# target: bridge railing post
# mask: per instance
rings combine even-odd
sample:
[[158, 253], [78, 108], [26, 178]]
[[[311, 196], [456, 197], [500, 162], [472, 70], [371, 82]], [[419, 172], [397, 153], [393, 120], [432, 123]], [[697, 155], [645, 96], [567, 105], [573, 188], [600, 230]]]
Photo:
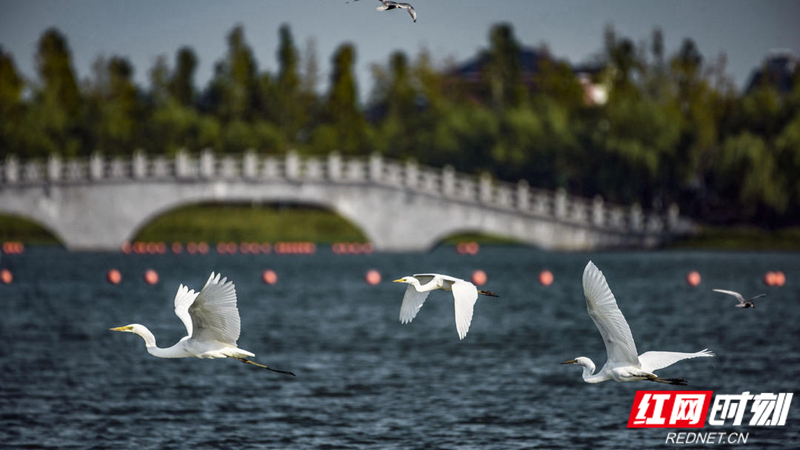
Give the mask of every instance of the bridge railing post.
[[89, 171], [90, 179], [95, 180], [99, 180], [104, 178], [104, 160], [102, 156], [99, 152], [96, 152], [91, 155], [89, 163]]
[[47, 177], [49, 181], [59, 181], [61, 178], [62, 166], [60, 156], [56, 154], [51, 154], [48, 159], [47, 166]]
[[369, 162], [369, 179], [374, 183], [381, 184], [386, 181], [383, 179], [384, 169], [384, 164], [381, 155], [375, 152], [370, 155]]
[[408, 188], [414, 190], [418, 189], [419, 185], [419, 173], [418, 166], [416, 160], [412, 158], [413, 159], [409, 159], [405, 162], [404, 173], [404, 177], [403, 184]]
[[339, 181], [342, 177], [342, 162], [341, 157], [339, 153], [334, 151], [328, 155], [327, 168], [327, 178], [332, 181]]
[[257, 178], [258, 174], [258, 158], [257, 154], [254, 149], [249, 149], [245, 151], [242, 160], [242, 174], [244, 178], [249, 179], [253, 179]]
[[554, 213], [556, 218], [563, 219], [567, 217], [567, 209], [568, 207], [567, 200], [568, 202], [566, 190], [564, 188], [560, 188], [555, 192], [554, 203]]
[[528, 181], [523, 179], [518, 181], [516, 189], [516, 209], [520, 211], [527, 212], [530, 208], [530, 187]]
[[634, 203], [631, 207], [629, 213], [629, 223], [631, 231], [641, 231], [643, 227], [643, 219], [642, 208], [638, 203]]
[[667, 216], [667, 228], [670, 232], [678, 229], [679, 220], [680, 220], [679, 214], [680, 208], [676, 203], [671, 203], [668, 209]]
[[289, 150], [286, 154], [284, 164], [284, 168], [285, 178], [292, 180], [300, 178], [300, 162], [298, 154], [295, 150]]
[[444, 196], [448, 197], [452, 197], [455, 192], [455, 170], [451, 165], [447, 165], [442, 169], [441, 180], [441, 191]]
[[592, 204], [592, 223], [597, 226], [605, 226], [605, 220], [604, 200], [598, 195], [594, 197]]
[[147, 174], [147, 167], [148, 163], [146, 154], [140, 150], [133, 154], [132, 167], [133, 178], [138, 179], [142, 179], [146, 178]]
[[15, 184], [19, 179], [19, 161], [15, 155], [9, 155], [6, 159], [4, 167], [4, 172], [5, 182], [9, 184]]
[[186, 149], [182, 148], [176, 152], [175, 157], [175, 176], [180, 179], [188, 178], [190, 176], [189, 163], [189, 158]]
[[491, 175], [487, 172], [483, 172], [480, 176], [479, 181], [479, 202], [487, 204], [491, 204], [493, 200], [492, 183]]
[[200, 159], [200, 176], [203, 178], [210, 179], [215, 177], [216, 173], [216, 166], [215, 157], [213, 153], [210, 149], [205, 149], [201, 152]]

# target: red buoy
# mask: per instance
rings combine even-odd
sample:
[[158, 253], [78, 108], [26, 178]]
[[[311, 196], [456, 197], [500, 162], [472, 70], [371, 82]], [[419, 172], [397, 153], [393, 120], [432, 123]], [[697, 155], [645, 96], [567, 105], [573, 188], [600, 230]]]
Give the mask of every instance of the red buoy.
[[696, 271], [692, 271], [687, 274], [686, 278], [687, 282], [690, 286], [694, 287], [698, 286], [701, 282], [701, 275]]
[[774, 280], [775, 282], [775, 286], [776, 286], [780, 287], [785, 285], [786, 279], [785, 274], [781, 271], [777, 271], [776, 273], [775, 271], [775, 276]]
[[107, 273], [107, 281], [112, 284], [116, 285], [120, 283], [122, 279], [121, 273], [116, 269], [110, 269]]
[[278, 279], [276, 272], [270, 269], [268, 269], [263, 272], [262, 277], [264, 283], [271, 285], [273, 285], [277, 283]]
[[382, 278], [380, 272], [374, 269], [370, 269], [366, 274], [365, 276], [365, 280], [368, 284], [372, 285], [376, 285], [380, 283]]
[[151, 269], [148, 269], [144, 274], [144, 281], [148, 284], [153, 285], [157, 283], [159, 279], [158, 275], [156, 271]]
[[554, 281], [554, 277], [551, 271], [547, 270], [544, 270], [540, 272], [539, 277], [539, 281], [542, 285], [546, 286], [550, 286], [553, 282]]
[[4, 284], [9, 284], [13, 281], [13, 277], [12, 273], [8, 270], [7, 269], [3, 269], [0, 273], [0, 281]]
[[488, 278], [486, 273], [482, 270], [479, 269], [474, 271], [471, 278], [472, 278], [472, 282], [477, 286], [481, 286], [487, 282]]

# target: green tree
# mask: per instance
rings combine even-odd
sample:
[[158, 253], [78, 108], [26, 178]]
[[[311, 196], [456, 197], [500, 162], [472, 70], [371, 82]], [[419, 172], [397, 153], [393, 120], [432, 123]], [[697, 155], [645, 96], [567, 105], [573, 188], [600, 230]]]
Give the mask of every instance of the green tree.
[[526, 89], [523, 82], [520, 55], [521, 46], [514, 35], [513, 28], [510, 24], [501, 24], [494, 26], [490, 32], [490, 48], [488, 53], [489, 61], [486, 74], [490, 88], [492, 105], [496, 108], [514, 107], [519, 105], [525, 99]]
[[366, 124], [362, 113], [357, 103], [357, 86], [353, 69], [355, 61], [355, 48], [350, 44], [344, 44], [338, 48], [332, 59], [333, 65], [329, 90], [323, 107], [321, 123], [313, 133], [311, 145], [312, 151], [316, 153], [326, 153], [332, 150], [337, 150], [347, 154], [354, 154], [366, 152], [368, 140]]
[[107, 154], [129, 154], [140, 147], [143, 141], [140, 132], [144, 111], [144, 106], [139, 96], [138, 90], [133, 81], [133, 66], [125, 58], [114, 56], [109, 59], [105, 67], [100, 69], [105, 71], [100, 77], [96, 86], [96, 97], [99, 101], [98, 109], [99, 115], [99, 121], [97, 125], [97, 149]]
[[6, 53], [0, 46], [0, 157], [5, 157], [10, 153], [25, 154], [26, 149], [20, 133], [21, 117], [24, 113], [24, 106], [22, 100], [22, 92], [24, 85], [24, 81], [18, 74], [11, 55]]
[[176, 69], [169, 83], [169, 90], [172, 96], [183, 106], [193, 106], [195, 99], [194, 75], [198, 62], [197, 57], [192, 49], [188, 47], [183, 47], [176, 53]]
[[30, 139], [31, 151], [36, 154], [61, 153], [69, 155], [77, 154], [82, 148], [80, 133], [81, 97], [71, 65], [71, 57], [66, 39], [57, 29], [51, 28], [44, 32], [39, 41], [36, 58], [38, 72], [41, 83], [36, 90], [34, 104], [27, 126]]

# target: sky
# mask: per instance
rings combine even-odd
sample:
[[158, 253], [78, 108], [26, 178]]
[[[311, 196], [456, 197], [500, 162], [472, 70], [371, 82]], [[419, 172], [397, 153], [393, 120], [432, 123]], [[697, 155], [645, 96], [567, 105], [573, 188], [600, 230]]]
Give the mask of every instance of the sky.
[[32, 80], [36, 77], [35, 52], [38, 39], [47, 27], [57, 27], [67, 38], [78, 79], [90, 78], [92, 62], [100, 55], [127, 57], [135, 67], [135, 80], [141, 87], [149, 86], [148, 73], [159, 55], [165, 55], [172, 66], [177, 49], [190, 45], [199, 57], [195, 85], [205, 87], [213, 72], [213, 65], [226, 55], [226, 36], [235, 25], [243, 25], [246, 38], [262, 70], [277, 70], [278, 27], [288, 23], [301, 52], [309, 40], [314, 39], [323, 89], [334, 50], [343, 42], [353, 42], [357, 51], [356, 71], [363, 101], [373, 81], [370, 68], [373, 63], [386, 64], [391, 53], [400, 49], [413, 57], [424, 47], [438, 60], [464, 61], [486, 46], [491, 25], [505, 21], [513, 25], [517, 38], [527, 47], [546, 43], [553, 55], [575, 64], [589, 61], [602, 52], [604, 28], [612, 24], [619, 36], [631, 37], [636, 43], [648, 40], [656, 26], [663, 30], [668, 54], [676, 51], [685, 37], [692, 38], [708, 62], [725, 53], [728, 59], [726, 72], [740, 89], [745, 86], [754, 70], [772, 49], [800, 50], [800, 1], [685, 0], [659, 1], [641, 0], [586, 1], [582, 0], [545, 1], [529, 0], [411, 0], [419, 16], [416, 24], [405, 11], [376, 11], [379, 1], [309, 0], [0, 0], [0, 46], [13, 56], [17, 69]]

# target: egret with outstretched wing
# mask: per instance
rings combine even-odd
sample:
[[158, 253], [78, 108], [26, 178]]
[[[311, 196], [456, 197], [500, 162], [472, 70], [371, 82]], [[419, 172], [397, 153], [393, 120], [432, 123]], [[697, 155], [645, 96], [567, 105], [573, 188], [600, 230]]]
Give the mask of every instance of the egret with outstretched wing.
[[187, 335], [174, 345], [167, 348], [156, 347], [156, 340], [151, 331], [141, 324], [132, 324], [110, 329], [110, 330], [137, 334], [144, 339], [148, 353], [159, 358], [179, 358], [194, 357], [203, 359], [230, 358], [276, 372], [294, 376], [293, 373], [270, 368], [247, 359], [256, 355], [248, 351], [237, 347], [237, 341], [240, 335], [240, 320], [234, 283], [212, 272], [203, 289], [198, 293], [181, 284], [174, 300], [175, 313], [186, 327]]
[[464, 339], [469, 329], [473, 314], [474, 305], [479, 295], [498, 297], [498, 295], [490, 291], [478, 290], [473, 283], [447, 275], [435, 274], [416, 274], [412, 276], [408, 276], [392, 281], [408, 284], [401, 306], [399, 318], [401, 323], [410, 323], [417, 314], [431, 291], [436, 290], [452, 291], [454, 299], [455, 318], [457, 330], [460, 339]]
[[652, 372], [670, 366], [681, 360], [702, 357], [713, 357], [714, 353], [707, 349], [694, 353], [651, 351], [637, 356], [637, 350], [628, 324], [620, 310], [602, 272], [590, 261], [585, 268], [582, 281], [588, 312], [601, 334], [607, 351], [607, 361], [600, 371], [594, 374], [595, 365], [588, 357], [579, 357], [561, 364], [577, 364], [583, 367], [583, 380], [588, 383], [598, 383], [610, 380], [623, 382], [643, 380], [676, 385], [687, 385], [686, 380], [677, 378], [660, 378]]

